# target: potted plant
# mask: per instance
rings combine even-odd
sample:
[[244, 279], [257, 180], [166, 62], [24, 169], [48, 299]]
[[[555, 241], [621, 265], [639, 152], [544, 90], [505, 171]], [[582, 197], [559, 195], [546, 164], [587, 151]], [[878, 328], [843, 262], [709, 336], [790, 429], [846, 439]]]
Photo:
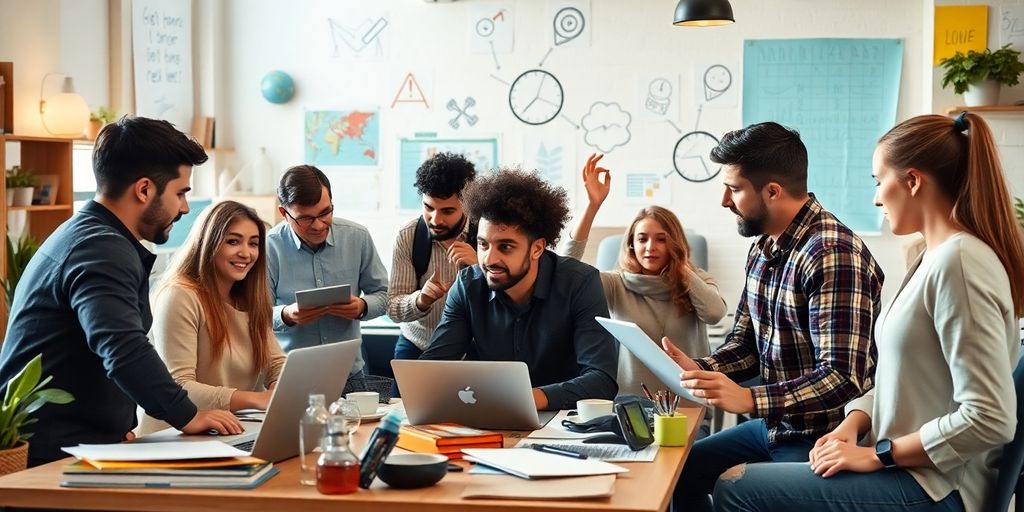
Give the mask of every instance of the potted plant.
[[7, 310], [10, 311], [14, 296], [15, 289], [21, 277], [29, 262], [39, 248], [39, 244], [28, 234], [20, 238], [16, 247], [12, 242], [10, 236], [6, 237], [7, 263], [7, 279], [0, 279], [4, 290], [7, 303]]
[[116, 111], [105, 106], [101, 106], [90, 112], [89, 123], [86, 130], [86, 139], [91, 140], [95, 140], [100, 130], [107, 124], [115, 120], [117, 115]]
[[28, 439], [33, 435], [25, 429], [39, 420], [30, 416], [37, 410], [48, 403], [65, 404], [72, 402], [75, 398], [66, 391], [54, 388], [46, 389], [45, 386], [52, 380], [52, 376], [47, 376], [41, 380], [42, 370], [42, 354], [34, 357], [23, 369], [8, 382], [3, 402], [0, 406], [0, 475], [12, 473], [27, 468]]
[[33, 188], [35, 184], [35, 176], [33, 171], [17, 165], [7, 170], [6, 177], [7, 199], [9, 206], [27, 206], [31, 205], [33, 193]]
[[955, 93], [963, 95], [966, 106], [998, 105], [999, 90], [1001, 85], [1013, 86], [1019, 84], [1019, 77], [1024, 71], [1024, 64], [1020, 60], [1020, 52], [1013, 49], [1008, 44], [993, 52], [989, 49], [979, 52], [971, 50], [966, 55], [959, 51], [953, 56], [942, 60], [941, 64], [945, 69], [942, 81], [943, 88], [953, 84]]

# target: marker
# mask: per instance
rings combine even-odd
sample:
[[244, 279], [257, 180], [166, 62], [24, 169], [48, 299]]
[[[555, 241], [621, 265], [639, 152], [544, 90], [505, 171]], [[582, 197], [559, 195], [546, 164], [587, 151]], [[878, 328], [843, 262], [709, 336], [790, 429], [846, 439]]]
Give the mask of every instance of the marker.
[[586, 459], [589, 457], [585, 454], [569, 450], [563, 449], [541, 444], [534, 444], [530, 447], [537, 451], [575, 458], [578, 459]]

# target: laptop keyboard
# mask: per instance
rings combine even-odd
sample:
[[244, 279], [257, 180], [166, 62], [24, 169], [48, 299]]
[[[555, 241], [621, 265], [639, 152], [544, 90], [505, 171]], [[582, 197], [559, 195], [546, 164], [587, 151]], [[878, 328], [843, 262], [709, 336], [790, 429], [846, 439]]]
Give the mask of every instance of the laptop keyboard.
[[255, 440], [249, 440], [245, 441], [231, 445], [236, 448], [243, 451], [251, 452], [254, 446]]

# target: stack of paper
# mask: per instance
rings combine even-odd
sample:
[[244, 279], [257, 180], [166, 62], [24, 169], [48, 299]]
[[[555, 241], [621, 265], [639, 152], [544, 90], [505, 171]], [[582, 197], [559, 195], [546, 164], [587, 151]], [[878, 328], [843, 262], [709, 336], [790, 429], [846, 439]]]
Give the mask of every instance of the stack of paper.
[[463, 449], [466, 460], [494, 468], [518, 477], [528, 479], [604, 475], [628, 472], [626, 468], [594, 459], [580, 459], [523, 448], [512, 448], [508, 449]]
[[77, 462], [64, 466], [62, 486], [68, 487], [187, 487], [210, 488], [252, 488], [258, 486], [278, 472], [270, 462], [247, 456], [244, 452], [218, 441], [202, 441], [204, 442], [130, 443], [107, 445], [82, 445], [62, 449], [78, 458]]

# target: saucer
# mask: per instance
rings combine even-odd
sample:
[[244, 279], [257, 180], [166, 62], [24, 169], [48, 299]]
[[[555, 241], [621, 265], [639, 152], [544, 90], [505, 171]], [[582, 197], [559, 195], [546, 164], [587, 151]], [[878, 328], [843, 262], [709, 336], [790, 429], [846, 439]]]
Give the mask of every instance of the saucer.
[[401, 399], [397, 398], [392, 398], [388, 404], [381, 404], [374, 413], [359, 416], [361, 421], [374, 421], [380, 419], [393, 409], [396, 405], [401, 403]]

